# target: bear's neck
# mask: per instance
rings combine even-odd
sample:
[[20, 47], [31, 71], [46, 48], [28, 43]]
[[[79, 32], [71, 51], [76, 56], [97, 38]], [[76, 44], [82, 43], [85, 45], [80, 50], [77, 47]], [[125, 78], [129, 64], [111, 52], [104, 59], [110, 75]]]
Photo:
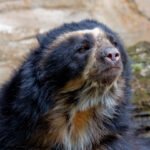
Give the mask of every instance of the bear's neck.
[[[45, 126], [48, 127], [44, 130], [41, 130], [41, 133], [38, 132], [34, 137], [36, 140], [36, 137], [41, 145], [52, 145], [52, 143], [58, 144], [63, 146], [65, 150], [77, 150], [92, 149], [93, 144], [98, 141], [102, 141], [104, 137], [109, 136], [114, 136], [114, 134], [111, 128], [106, 127], [106, 123], [111, 125], [113, 119], [116, 114], [116, 107], [121, 104], [123, 94], [122, 90], [121, 90], [123, 86], [119, 83], [115, 83], [111, 89], [102, 95], [99, 95], [92, 97], [80, 93], [80, 96], [76, 96], [78, 99], [78, 103], [69, 104], [71, 103], [65, 103], [68, 101], [72, 102], [73, 97], [65, 95], [56, 97], [61, 99], [61, 101], [58, 100], [55, 107], [48, 112], [42, 119], [44, 121], [40, 121], [41, 126]], [[115, 136], [118, 136], [116, 133]]]

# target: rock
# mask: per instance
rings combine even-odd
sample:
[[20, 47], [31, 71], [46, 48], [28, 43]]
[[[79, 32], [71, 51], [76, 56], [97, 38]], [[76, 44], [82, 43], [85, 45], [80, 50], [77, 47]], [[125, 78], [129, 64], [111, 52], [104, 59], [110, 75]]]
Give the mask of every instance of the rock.
[[150, 43], [148, 42], [139, 42], [133, 46], [129, 48], [128, 47], [129, 54], [131, 57], [132, 61], [132, 65], [134, 76], [132, 84], [133, 86], [134, 97], [133, 101], [136, 102], [149, 101], [150, 97], [150, 78]]
[[144, 15], [142, 16], [148, 17], [146, 18], [150, 19], [150, 11], [149, 7], [146, 6], [150, 6], [150, 1], [148, 0], [141, 0], [143, 1], [139, 0], [135, 0], [136, 3], [135, 4], [137, 5], [139, 12], [140, 13]]
[[150, 57], [149, 59], [150, 55], [150, 43], [148, 42], [140, 42], [135, 45], [129, 48], [128, 49], [129, 53], [132, 58], [133, 64], [133, 71], [136, 73], [140, 73], [138, 74], [144, 77], [150, 77]]
[[[102, 1], [95, 0], [91, 1], [89, 0], [80, 0], [75, 1], [73, 0], [68, 1], [64, 0], [47, 0], [43, 1], [37, 0], [24, 0], [20, 1], [14, 0], [15, 1], [8, 0], [0, 2], [0, 11], [2, 12], [0, 15], [0, 22], [4, 25], [12, 29], [13, 29], [14, 35], [18, 30], [25, 29], [31, 31], [31, 30], [35, 32], [36, 35], [40, 31], [46, 31], [61, 24], [65, 22], [78, 21], [87, 18], [96, 19], [108, 25], [121, 35], [124, 40], [126, 45], [132, 45], [140, 41], [149, 41], [150, 37], [148, 31], [150, 30], [149, 9], [149, 1], [145, 0], [141, 2], [138, 0], [133, 1], [129, 0], [117, 0], [113, 1], [107, 0], [100, 0]], [[25, 32], [28, 33], [30, 32]]]

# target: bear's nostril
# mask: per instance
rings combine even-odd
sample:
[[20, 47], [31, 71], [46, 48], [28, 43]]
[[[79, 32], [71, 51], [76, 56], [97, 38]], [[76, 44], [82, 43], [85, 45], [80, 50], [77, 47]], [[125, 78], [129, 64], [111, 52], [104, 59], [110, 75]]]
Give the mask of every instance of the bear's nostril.
[[111, 59], [112, 59], [112, 54], [110, 53], [106, 56]]
[[116, 52], [115, 57], [119, 57], [119, 53], [117, 53]]

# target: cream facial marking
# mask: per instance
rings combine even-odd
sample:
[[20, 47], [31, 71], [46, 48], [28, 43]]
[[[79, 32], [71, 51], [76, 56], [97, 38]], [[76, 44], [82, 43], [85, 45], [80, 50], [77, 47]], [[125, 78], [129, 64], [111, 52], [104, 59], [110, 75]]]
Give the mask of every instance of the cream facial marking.
[[99, 38], [100, 37], [104, 37], [105, 35], [103, 31], [99, 28], [93, 28], [95, 29], [82, 30], [76, 31], [65, 33], [61, 35], [54, 41], [50, 47], [54, 47], [58, 45], [65, 40], [66, 40], [74, 36], [79, 36], [79, 37], [84, 35], [85, 34], [92, 34], [95, 39]]

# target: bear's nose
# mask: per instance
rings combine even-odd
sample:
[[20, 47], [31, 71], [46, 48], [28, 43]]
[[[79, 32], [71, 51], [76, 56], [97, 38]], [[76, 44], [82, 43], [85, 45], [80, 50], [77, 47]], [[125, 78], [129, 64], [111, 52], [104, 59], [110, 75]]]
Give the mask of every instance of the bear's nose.
[[103, 54], [104, 52], [104, 57], [105, 61], [109, 62], [109, 63], [113, 64], [117, 63], [120, 59], [120, 52], [115, 48], [106, 48], [105, 50], [104, 48]]

